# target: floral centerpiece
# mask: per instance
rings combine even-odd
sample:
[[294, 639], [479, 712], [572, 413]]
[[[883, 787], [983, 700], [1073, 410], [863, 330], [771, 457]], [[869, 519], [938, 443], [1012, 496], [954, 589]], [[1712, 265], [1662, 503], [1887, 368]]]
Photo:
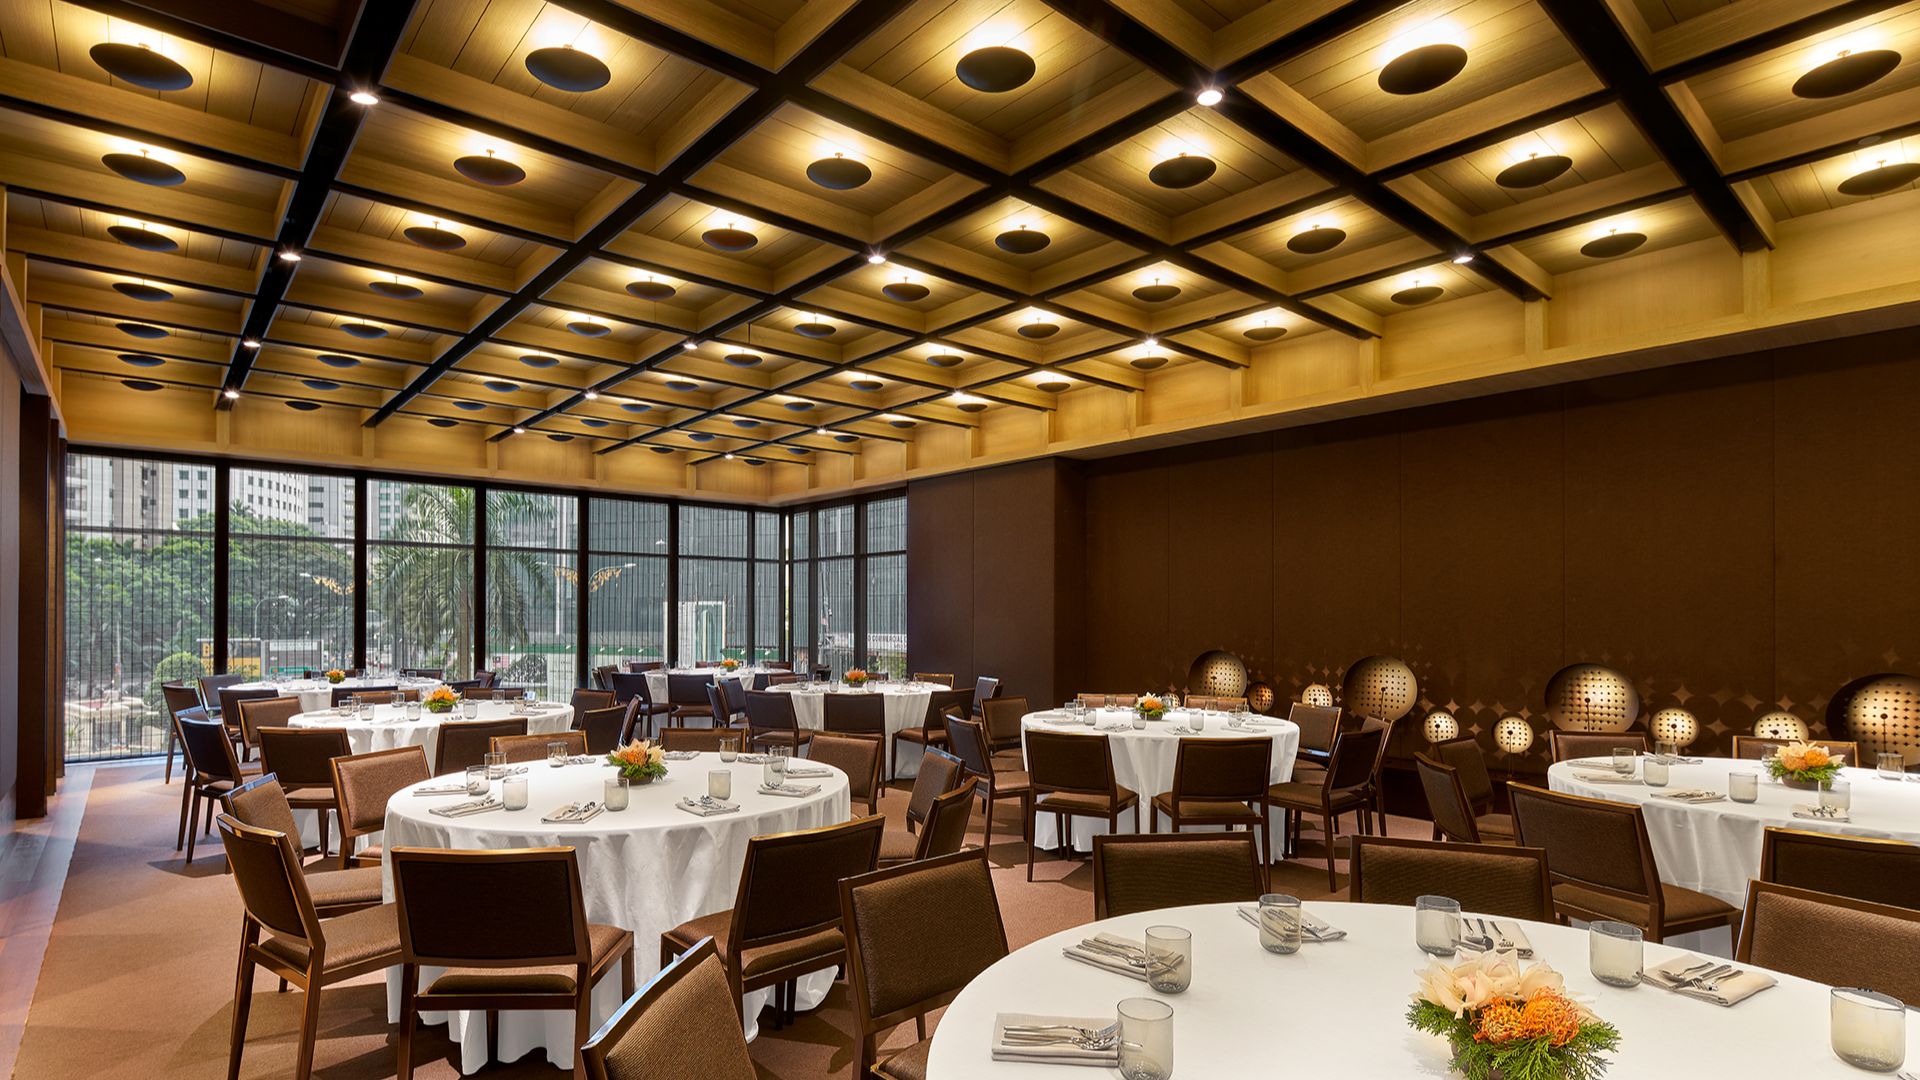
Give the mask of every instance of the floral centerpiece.
[[667, 774], [663, 749], [645, 740], [635, 740], [608, 753], [607, 763], [613, 766], [633, 784], [646, 784]]
[[327, 682], [331, 684], [338, 684], [343, 682], [347, 676], [345, 671], [341, 669], [335, 668], [326, 670], [323, 674]]
[[1167, 710], [1167, 702], [1161, 697], [1154, 694], [1142, 694], [1135, 699], [1135, 710], [1142, 717], [1149, 720], [1158, 720], [1163, 718]]
[[1766, 768], [1771, 776], [1786, 786], [1808, 789], [1818, 789], [1822, 784], [1838, 779], [1842, 765], [1842, 760], [1822, 746], [1804, 741], [1795, 741], [1781, 747], [1775, 755], [1766, 759]]
[[428, 711], [438, 714], [450, 711], [457, 703], [457, 695], [450, 687], [442, 685], [434, 689], [422, 699], [422, 703]]
[[735, 671], [741, 667], [741, 661], [735, 658], [725, 658], [720, 661], [720, 667], [724, 670], [730, 672]]
[[844, 676], [844, 680], [847, 685], [854, 687], [864, 686], [870, 680], [870, 675], [866, 670], [859, 668], [848, 669]]
[[1514, 953], [1489, 952], [1456, 965], [1435, 962], [1421, 973], [1421, 986], [1407, 1012], [1407, 1021], [1414, 1029], [1446, 1038], [1452, 1054], [1449, 1067], [1471, 1080], [1593, 1080], [1603, 1075], [1608, 1063], [1600, 1054], [1619, 1048], [1619, 1029], [1600, 1020], [1567, 993], [1561, 976], [1545, 963], [1521, 967]]

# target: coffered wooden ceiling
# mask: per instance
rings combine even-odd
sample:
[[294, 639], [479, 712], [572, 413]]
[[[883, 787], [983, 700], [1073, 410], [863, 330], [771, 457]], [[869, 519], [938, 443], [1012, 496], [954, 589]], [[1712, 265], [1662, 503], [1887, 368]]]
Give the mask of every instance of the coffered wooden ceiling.
[[[9, 266], [57, 379], [126, 393], [191, 390], [207, 411], [280, 402], [301, 412], [343, 411], [366, 429], [415, 424], [502, 440], [577, 441], [597, 456], [647, 454], [807, 469], [880, 446], [974, 432], [1008, 410], [1050, 415], [1085, 393], [1123, 404], [1088, 417], [1138, 417], [1191, 370], [1243, 371], [1314, 335], [1389, 340], [1405, 314], [1497, 297], [1532, 305], [1585, 269], [1705, 243], [1732, 253], [1767, 251], [1788, 222], [1883, 199], [1920, 204], [1920, 4], [1858, 0], [984, 0], [303, 0], [299, 3], [6, 0], [0, 8], [0, 168]], [[984, 49], [1017, 50], [1008, 89], [979, 89], [962, 76]]]

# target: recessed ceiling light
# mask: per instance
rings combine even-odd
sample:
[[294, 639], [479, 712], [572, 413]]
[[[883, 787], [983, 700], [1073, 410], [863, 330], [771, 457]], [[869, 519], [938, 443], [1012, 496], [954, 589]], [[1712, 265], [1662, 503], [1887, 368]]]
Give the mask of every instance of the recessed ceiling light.
[[831, 190], [850, 190], [863, 186], [872, 178], [871, 168], [860, 161], [836, 153], [830, 157], [818, 159], [810, 163], [805, 170], [807, 177], [818, 186]]
[[1390, 298], [1394, 303], [1404, 306], [1418, 306], [1439, 298], [1444, 292], [1442, 287], [1434, 285], [1422, 285], [1416, 278], [1412, 285], [1392, 293]]
[[1210, 178], [1218, 167], [1209, 156], [1182, 154], [1156, 163], [1149, 171], [1149, 181], [1160, 187], [1177, 190], [1192, 187]]
[[339, 325], [339, 329], [351, 336], [363, 339], [375, 339], [387, 336], [388, 331], [384, 327], [364, 322], [347, 322]]
[[540, 369], [545, 369], [557, 366], [559, 362], [557, 358], [542, 354], [522, 354], [519, 358], [520, 362], [531, 368]]
[[161, 358], [144, 354], [130, 353], [122, 353], [117, 356], [122, 362], [134, 367], [145, 368], [151, 368], [163, 366], [165, 361]]
[[732, 452], [728, 452], [723, 455], [725, 460], [730, 461], [735, 460], [735, 456]]
[[1149, 335], [1143, 339], [1141, 344], [1145, 347], [1149, 349], [1157, 347], [1157, 339], [1153, 336]]
[[1526, 159], [1508, 166], [1496, 174], [1495, 181], [1500, 186], [1511, 189], [1525, 189], [1544, 185], [1566, 173], [1572, 166], [1571, 158], [1563, 155], [1530, 153]]
[[1162, 303], [1176, 298], [1182, 291], [1179, 286], [1162, 282], [1157, 276], [1151, 283], [1137, 287], [1131, 291], [1135, 298], [1148, 303]]
[[174, 295], [171, 291], [145, 282], [122, 282], [113, 282], [111, 288], [127, 297], [144, 302], [160, 302], [172, 299]]
[[[245, 338], [240, 341], [241, 347], [251, 350], [261, 348], [261, 343], [258, 339], [250, 338]], [[164, 331], [162, 334], [156, 336], [164, 336]]]
[[1469, 60], [1466, 50], [1455, 43], [1433, 43], [1415, 47], [1395, 57], [1382, 67], [1378, 76], [1378, 85], [1386, 93], [1402, 96], [1427, 93], [1449, 82], [1463, 70]]
[[685, 351], [691, 352], [697, 350], [699, 346], [698, 340], [689, 339], [681, 342], [681, 348]]
[[464, 247], [467, 241], [461, 234], [441, 227], [437, 221], [430, 225], [414, 225], [406, 227], [402, 231], [405, 237], [418, 245], [437, 251], [453, 251]]
[[881, 288], [882, 293], [891, 299], [901, 302], [913, 302], [925, 299], [931, 294], [927, 286], [904, 279], [900, 281], [888, 283]]
[[950, 353], [937, 353], [926, 356], [925, 360], [930, 365], [941, 368], [949, 368], [957, 366], [963, 363], [965, 358], [961, 355]]
[[1168, 362], [1166, 357], [1153, 354], [1134, 358], [1129, 361], [1130, 365], [1137, 369], [1145, 371], [1152, 371], [1164, 366]]
[[122, 379], [122, 385], [135, 390], [145, 392], [151, 392], [160, 390], [164, 388], [164, 384], [150, 380], [130, 379]]
[[1207, 87], [1198, 92], [1195, 99], [1201, 107], [1212, 107], [1218, 105], [1224, 97], [1222, 91], [1214, 87]]
[[702, 235], [703, 241], [711, 247], [724, 252], [740, 252], [753, 248], [757, 243], [757, 236], [751, 232], [730, 224], [726, 226], [707, 229]]
[[524, 435], [528, 429], [522, 426], [515, 426], [512, 430], [513, 434], [518, 435]]
[[1044, 320], [1041, 316], [1036, 315], [1033, 320], [1018, 327], [1017, 331], [1021, 336], [1036, 340], [1048, 338], [1057, 333], [1060, 329], [1058, 325]]
[[567, 322], [567, 328], [576, 335], [595, 338], [610, 335], [611, 329], [607, 324], [600, 323], [591, 317], [580, 319]]
[[1610, 229], [1606, 235], [1593, 239], [1582, 245], [1581, 254], [1597, 259], [1617, 257], [1628, 253], [1643, 245], [1648, 238], [1644, 233], [1630, 231], [1624, 232]]
[[106, 231], [109, 236], [121, 243], [139, 250], [154, 252], [174, 252], [180, 247], [174, 239], [162, 233], [139, 225], [116, 224], [107, 227]]
[[1471, 252], [1461, 252], [1453, 257], [1451, 261], [1455, 265], [1466, 265], [1470, 264], [1474, 261], [1476, 256]]
[[152, 186], [178, 186], [186, 180], [184, 173], [176, 167], [153, 158], [144, 150], [137, 154], [120, 152], [109, 153], [102, 156], [101, 160], [104, 165], [123, 178]]
[[1047, 247], [1052, 240], [1046, 233], [1030, 229], [1023, 225], [1019, 225], [1014, 229], [1001, 232], [995, 238], [996, 245], [1003, 250], [1013, 254], [1024, 255], [1037, 253]]
[[434, 426], [444, 428], [451, 428], [458, 426], [458, 421], [450, 418], [438, 417], [428, 418], [428, 422]]
[[283, 403], [289, 408], [298, 411], [305, 411], [307, 412], [316, 411], [322, 407], [319, 404], [314, 402], [295, 400], [289, 400]]
[[1344, 230], [1333, 227], [1312, 225], [1307, 229], [1293, 235], [1285, 242], [1288, 249], [1298, 254], [1311, 255], [1324, 253], [1343, 243], [1348, 236]]
[[836, 333], [837, 327], [820, 319], [818, 315], [810, 315], [807, 320], [794, 324], [793, 328], [795, 332], [807, 337], [818, 339], [828, 337]]
[[183, 65], [145, 45], [104, 42], [91, 47], [88, 54], [98, 66], [114, 77], [146, 89], [157, 91], [175, 91], [187, 89], [193, 84], [193, 76]]
[[877, 251], [867, 254], [867, 262], [872, 265], [883, 265], [888, 261], [885, 255]]
[[[379, 104], [380, 100], [376, 94], [362, 90], [353, 92], [349, 96], [349, 100], [356, 104], [370, 107]], [[447, 427], [453, 423], [449, 421]]]
[[644, 279], [630, 282], [625, 286], [626, 291], [638, 298], [654, 301], [669, 299], [676, 295], [678, 289], [670, 283], [649, 276]]
[[1920, 179], [1920, 163], [1906, 162], [1886, 163], [1882, 161], [1874, 168], [1853, 175], [1838, 183], [1838, 190], [1843, 194], [1860, 197], [1884, 194], [1905, 186]]
[[355, 357], [330, 353], [323, 353], [316, 355], [319, 362], [331, 367], [344, 369], [358, 366], [362, 362]]
[[530, 52], [524, 62], [527, 69], [539, 81], [558, 90], [576, 93], [583, 93], [601, 88], [610, 81], [611, 73], [606, 64], [589, 53], [575, 49], [568, 44], [537, 49]]
[[725, 354], [723, 358], [729, 364], [739, 367], [754, 367], [762, 363], [763, 359], [761, 355], [750, 352], [737, 351]]
[[520, 385], [513, 382], [504, 380], [487, 380], [483, 383], [488, 389], [498, 393], [509, 393], [519, 391]]
[[848, 385], [854, 389], [865, 392], [874, 392], [883, 388], [884, 384], [881, 380], [866, 378], [856, 378], [849, 381]]
[[816, 429], [815, 434], [822, 436], [827, 436], [831, 434], [828, 428], [824, 427], [820, 427]]
[[497, 156], [494, 150], [489, 150], [483, 155], [466, 155], [458, 158], [453, 162], [455, 170], [468, 180], [484, 186], [499, 187], [512, 186], [526, 179], [526, 170], [513, 162]]
[[290, 263], [296, 263], [300, 262], [302, 257], [300, 253], [289, 249], [282, 249], [278, 254], [278, 258], [282, 261]]
[[590, 389], [583, 392], [583, 398], [588, 401], [596, 401], [600, 396], [597, 391], [596, 391]]
[[[129, 336], [141, 339], [153, 340], [168, 337], [168, 331], [162, 328], [143, 324], [127, 322], [115, 323], [117, 329]], [[257, 343], [247, 347], [257, 347]]]
[[1003, 93], [1016, 89], [1030, 81], [1036, 73], [1036, 64], [1031, 56], [1012, 46], [1000, 45], [974, 49], [962, 56], [956, 65], [956, 74], [962, 83], [975, 90], [987, 93]]
[[233, 389], [227, 389], [223, 391], [223, 397], [229, 400], [237, 400], [240, 396], [240, 391]]
[[1799, 77], [1791, 87], [1792, 94], [1802, 98], [1821, 99], [1843, 96], [1867, 87], [1893, 71], [1901, 62], [1901, 53], [1887, 49], [1874, 49], [1859, 52], [1843, 51], [1836, 57], [1809, 70]]
[[367, 283], [370, 290], [390, 298], [407, 300], [420, 298], [425, 293], [420, 287], [394, 279], [377, 279]]
[[1244, 330], [1242, 335], [1249, 340], [1262, 343], [1276, 340], [1284, 336], [1289, 332], [1289, 328], [1281, 326], [1276, 326], [1263, 321], [1262, 325]]

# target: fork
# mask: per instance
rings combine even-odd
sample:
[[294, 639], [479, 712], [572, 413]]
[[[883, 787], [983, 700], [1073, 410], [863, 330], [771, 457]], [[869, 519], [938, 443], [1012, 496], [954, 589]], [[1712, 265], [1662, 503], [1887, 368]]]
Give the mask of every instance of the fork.
[[1737, 968], [1730, 967], [1726, 970], [1695, 982], [1691, 988], [1709, 993], [1716, 992], [1719, 986], [1723, 981], [1741, 976], [1745, 973]]
[[1119, 1041], [1118, 1030], [1092, 1036], [1064, 1035], [1026, 1035], [1014, 1033], [1003, 1033], [1002, 1040], [1004, 1045], [1015, 1048], [1026, 1047], [1071, 1046], [1081, 1050], [1100, 1051], [1115, 1049]]
[[1044, 1037], [1046, 1032], [1065, 1031], [1073, 1033], [1072, 1038], [1094, 1040], [1117, 1036], [1119, 1025], [1117, 1021], [1104, 1028], [1094, 1029], [1068, 1024], [1038, 1025], [1008, 1025], [1002, 1028], [1004, 1036], [1025, 1038]]

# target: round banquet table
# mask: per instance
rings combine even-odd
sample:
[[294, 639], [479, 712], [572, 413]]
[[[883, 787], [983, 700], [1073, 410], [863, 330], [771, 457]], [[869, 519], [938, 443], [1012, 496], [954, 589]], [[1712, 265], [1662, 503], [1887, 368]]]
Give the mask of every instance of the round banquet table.
[[[410, 745], [425, 747], [430, 767], [436, 757], [439, 728], [443, 723], [467, 719], [457, 708], [444, 713], [433, 713], [422, 707], [418, 719], [406, 720], [405, 708], [382, 704], [374, 707], [372, 721], [355, 720], [352, 709], [336, 710], [330, 707], [299, 714], [289, 720], [289, 726], [300, 728], [340, 728], [346, 732], [351, 753], [358, 754]], [[529, 712], [519, 713], [513, 703], [481, 701], [475, 720], [508, 719], [525, 715], [529, 734], [548, 734], [566, 731], [572, 726], [574, 711], [568, 704], [537, 702]]]
[[[1088, 713], [1096, 722], [1090, 726], [1073, 720], [1062, 709], [1029, 713], [1022, 719], [1023, 765], [1025, 761], [1024, 734], [1032, 730], [1108, 736], [1117, 783], [1139, 795], [1140, 805], [1134, 825], [1136, 832], [1148, 820], [1150, 800], [1157, 794], [1171, 791], [1179, 742], [1183, 738], [1211, 739], [1265, 737], [1273, 741], [1268, 783], [1284, 783], [1290, 779], [1299, 742], [1299, 728], [1289, 720], [1265, 717], [1240, 729], [1228, 728], [1226, 713], [1208, 713], [1198, 734], [1183, 730], [1202, 717], [1188, 709], [1170, 710], [1161, 721], [1147, 721], [1145, 729], [1134, 729], [1132, 709], [1098, 709]], [[1072, 820], [1073, 846], [1080, 851], [1091, 850], [1093, 836], [1109, 831], [1105, 822], [1083, 816]], [[1035, 824], [1034, 846], [1044, 849], [1060, 846], [1054, 816], [1041, 812]], [[1271, 809], [1271, 836], [1280, 836], [1282, 812]], [[1188, 826], [1183, 831], [1204, 831], [1206, 827]], [[1129, 815], [1121, 816], [1123, 829]]]
[[[659, 935], [688, 920], [732, 907], [750, 837], [842, 823], [851, 817], [847, 777], [834, 769], [829, 777], [798, 781], [821, 789], [803, 798], [759, 794], [764, 765], [741, 762], [722, 764], [717, 754], [705, 753], [691, 760], [669, 761], [667, 777], [632, 789], [627, 811], [604, 812], [584, 823], [543, 823], [542, 817], [571, 802], [600, 801], [612, 768], [596, 763], [553, 768], [540, 761], [530, 765], [528, 808], [449, 819], [429, 813], [430, 808], [464, 801], [466, 796], [415, 796], [410, 788], [397, 793], [388, 805], [384, 834], [387, 848], [490, 849], [571, 846], [577, 850], [587, 919], [633, 931], [636, 980], [643, 983], [659, 969]], [[556, 1068], [572, 1068], [573, 1021], [568, 1011], [500, 1013], [499, 1061], [512, 1061], [539, 1047]], [[470, 1074], [487, 1064], [484, 1012], [422, 1014], [422, 1023], [449, 1023], [449, 1036], [461, 1045], [461, 1072]], [[679, 798], [706, 795], [709, 771], [722, 768], [733, 772], [731, 801], [742, 808], [736, 813], [702, 818], [676, 808]], [[602, 1024], [621, 1003], [618, 973], [611, 970], [593, 990], [593, 1025]], [[809, 1010], [825, 998], [835, 971], [830, 968], [801, 978], [797, 1006]], [[745, 996], [748, 1038], [756, 1035], [755, 1018], [772, 993], [764, 989]], [[388, 970], [389, 1020], [399, 1022], [399, 968]], [[383, 867], [386, 899], [393, 900], [390, 868]]]
[[316, 712], [330, 707], [334, 690], [356, 691], [363, 688], [404, 689], [427, 689], [441, 684], [441, 680], [394, 677], [385, 678], [367, 677], [350, 677], [337, 684], [331, 684], [324, 679], [264, 680], [237, 684], [227, 689], [251, 691], [272, 690], [283, 696], [296, 696], [301, 699], [303, 712]]
[[[991, 1061], [990, 1048], [997, 1012], [1111, 1018], [1120, 999], [1157, 996], [1173, 1007], [1173, 1080], [1266, 1080], [1272, 1076], [1448, 1078], [1446, 1042], [1407, 1027], [1405, 1013], [1427, 959], [1414, 945], [1411, 907], [1309, 901], [1305, 910], [1348, 932], [1344, 940], [1306, 944], [1294, 955], [1267, 954], [1258, 944], [1257, 931], [1228, 904], [1175, 908], [1114, 918], [1063, 931], [1019, 949], [974, 979], [945, 1011], [934, 1035], [926, 1074], [933, 1080], [1057, 1080], [1073, 1071], [1051, 1064]], [[1623, 989], [1605, 986], [1589, 974], [1587, 932], [1551, 924], [1525, 922], [1536, 956], [1562, 974], [1567, 989], [1623, 1034], [1607, 1075], [1623, 1077], [1733, 1077], [1856, 1078], [1866, 1075], [1833, 1056], [1828, 1042], [1829, 987], [1782, 974], [1775, 985], [1729, 1009], [1646, 985]], [[1133, 978], [1067, 959], [1061, 948], [1102, 931], [1138, 942], [1146, 926], [1179, 925], [1193, 931], [1193, 986], [1182, 995], [1160, 996]], [[1649, 969], [1685, 951], [1648, 942], [1644, 964]], [[1920, 1059], [1920, 1039], [1909, 1022], [1908, 1063]], [[1114, 1077], [1115, 1069], [1087, 1073]]]
[[[1706, 893], [1738, 907], [1744, 906], [1748, 880], [1759, 877], [1764, 829], [1770, 826], [1901, 840], [1920, 845], [1920, 783], [1880, 779], [1872, 769], [1846, 768], [1842, 774], [1851, 784], [1850, 822], [1794, 818], [1794, 807], [1818, 805], [1818, 792], [1788, 788], [1766, 777], [1761, 762], [1702, 757], [1697, 765], [1673, 764], [1666, 788], [1652, 788], [1637, 780], [1632, 783], [1582, 782], [1568, 762], [1553, 764], [1548, 771], [1549, 787], [1555, 791], [1640, 805], [1662, 878], [1666, 882]], [[1746, 805], [1728, 800], [1695, 804], [1654, 797], [1660, 792], [1693, 788], [1727, 792], [1729, 774], [1737, 768], [1759, 772], [1758, 801]]]
[[893, 739], [902, 729], [924, 725], [933, 691], [948, 689], [942, 685], [908, 682], [871, 683], [859, 690], [837, 684], [805, 683], [782, 684], [768, 689], [791, 694], [797, 723], [803, 728], [815, 731], [824, 730], [825, 697], [828, 693], [847, 694], [878, 694], [883, 696], [887, 744], [898, 757], [898, 764], [883, 768], [883, 774], [901, 778], [911, 778], [917, 775], [920, 752], [900, 753]]
[[777, 670], [786, 673], [784, 669], [743, 666], [730, 672], [718, 667], [656, 669], [645, 672], [647, 689], [652, 701], [661, 704], [670, 703], [668, 675], [692, 676], [704, 676], [710, 681], [716, 678], [726, 678], [742, 684], [746, 688], [750, 688], [754, 677], [760, 674], [769, 674]]

